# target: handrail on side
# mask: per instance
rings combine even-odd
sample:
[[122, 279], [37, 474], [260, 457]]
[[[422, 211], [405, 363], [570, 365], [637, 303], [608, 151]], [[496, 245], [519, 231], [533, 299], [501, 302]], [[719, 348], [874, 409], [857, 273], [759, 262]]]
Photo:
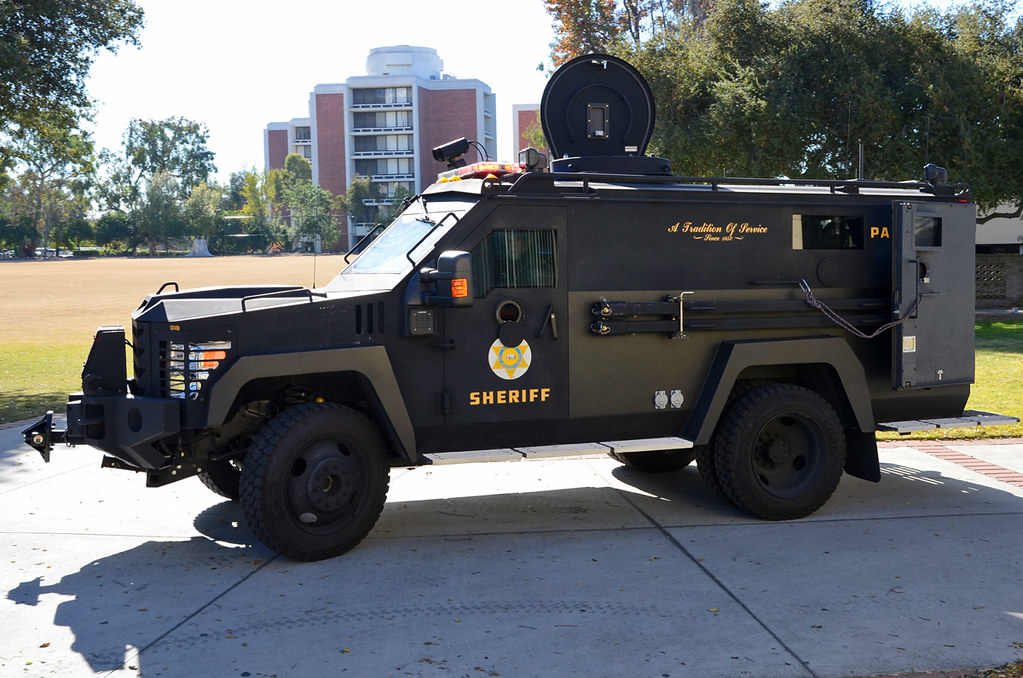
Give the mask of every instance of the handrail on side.
[[297, 292], [303, 293], [311, 304], [314, 296], [324, 298], [328, 297], [325, 293], [315, 292], [309, 289], [296, 286], [295, 287], [277, 291], [246, 296], [241, 299], [241, 305], [243, 313], [247, 312], [246, 302], [257, 299], [291, 295]]

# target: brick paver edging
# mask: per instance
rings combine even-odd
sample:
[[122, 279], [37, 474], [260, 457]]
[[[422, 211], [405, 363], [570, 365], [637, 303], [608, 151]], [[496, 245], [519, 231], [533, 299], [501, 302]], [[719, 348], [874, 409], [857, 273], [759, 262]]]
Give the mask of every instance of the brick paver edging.
[[[911, 447], [941, 459], [955, 463], [968, 469], [1009, 484], [1023, 488], [1023, 474], [985, 461], [964, 453], [949, 448], [944, 441], [928, 440], [914, 440], [905, 442], [893, 441], [883, 441], [878, 443], [879, 448], [892, 447]], [[992, 439], [980, 441], [972, 440], [951, 441], [957, 446], [964, 447], [986, 445], [1022, 444], [1023, 440], [1016, 438]]]

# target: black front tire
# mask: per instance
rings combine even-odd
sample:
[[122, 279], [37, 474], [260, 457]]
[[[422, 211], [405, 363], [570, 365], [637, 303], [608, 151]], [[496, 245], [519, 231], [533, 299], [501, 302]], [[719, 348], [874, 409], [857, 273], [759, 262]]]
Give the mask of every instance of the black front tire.
[[819, 509], [832, 495], [842, 475], [846, 451], [844, 432], [840, 419], [828, 401], [814, 391], [791, 384], [772, 384], [753, 388], [732, 403], [721, 422], [716, 436], [713, 467], [721, 488], [735, 505], [756, 516], [771, 520], [783, 520], [804, 517]]
[[250, 529], [263, 544], [287, 557], [299, 560], [318, 560], [339, 555], [353, 548], [369, 533], [383, 509], [389, 480], [385, 446], [378, 430], [364, 415], [350, 408], [334, 404], [306, 403], [287, 410], [271, 420], [255, 438], [242, 465], [240, 493], [242, 509]]
[[208, 460], [203, 470], [198, 473], [199, 480], [209, 489], [215, 493], [230, 500], [235, 501], [239, 500], [241, 469], [230, 460], [214, 461]]

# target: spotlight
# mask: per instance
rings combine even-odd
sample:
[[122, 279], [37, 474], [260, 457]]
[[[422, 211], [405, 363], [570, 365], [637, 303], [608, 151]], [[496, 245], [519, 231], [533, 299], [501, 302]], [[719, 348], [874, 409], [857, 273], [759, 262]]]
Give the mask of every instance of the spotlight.
[[528, 171], [544, 170], [547, 166], [547, 156], [532, 147], [528, 147], [519, 151], [518, 158], [520, 164], [525, 166]]
[[471, 147], [470, 141], [463, 137], [433, 148], [432, 153], [434, 159], [438, 161], [447, 163], [447, 167], [450, 169], [463, 166], [466, 164], [462, 157]]

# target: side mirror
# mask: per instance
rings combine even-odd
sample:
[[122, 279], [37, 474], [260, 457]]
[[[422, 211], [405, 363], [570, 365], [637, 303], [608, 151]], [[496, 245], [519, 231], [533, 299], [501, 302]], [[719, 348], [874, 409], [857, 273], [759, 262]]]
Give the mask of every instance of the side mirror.
[[472, 286], [472, 266], [470, 253], [462, 251], [447, 251], [438, 256], [437, 269], [425, 268], [420, 270], [420, 282], [434, 282], [435, 290], [423, 292], [423, 304], [430, 305], [456, 307], [467, 307], [473, 305]]

